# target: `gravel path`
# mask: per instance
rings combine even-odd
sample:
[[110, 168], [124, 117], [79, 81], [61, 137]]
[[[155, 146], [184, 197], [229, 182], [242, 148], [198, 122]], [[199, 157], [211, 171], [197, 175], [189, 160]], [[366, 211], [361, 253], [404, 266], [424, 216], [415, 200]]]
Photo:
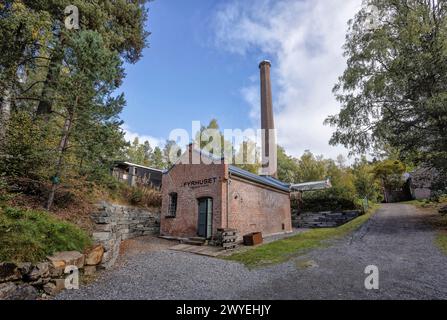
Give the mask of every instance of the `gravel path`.
[[[297, 257], [282, 264], [250, 271], [240, 264], [192, 254], [171, 251], [164, 249], [139, 253], [126, 258], [113, 269], [102, 273], [97, 281], [76, 291], [64, 292], [56, 298], [61, 299], [447, 299], [447, 256], [443, 255], [433, 243], [434, 233], [424, 221], [426, 213], [408, 205], [394, 204], [382, 205], [378, 213], [359, 230], [350, 237], [335, 242], [328, 248], [314, 250], [306, 255]], [[365, 290], [364, 283], [365, 277], [364, 270], [367, 265], [376, 265], [380, 272], [380, 290]]]

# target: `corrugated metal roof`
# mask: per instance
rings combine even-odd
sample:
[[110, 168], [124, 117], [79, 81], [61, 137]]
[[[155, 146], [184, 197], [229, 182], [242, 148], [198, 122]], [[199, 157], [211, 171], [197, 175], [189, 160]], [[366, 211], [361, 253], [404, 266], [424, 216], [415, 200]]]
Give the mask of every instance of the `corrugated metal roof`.
[[[233, 165], [229, 165], [229, 171], [230, 173], [242, 178], [255, 182], [278, 189], [282, 191], [289, 192], [290, 190], [290, 185], [282, 182], [279, 180], [272, 177], [266, 176], [260, 176], [247, 171]], [[189, 145], [189, 146], [193, 151], [198, 153], [202, 156], [205, 156], [213, 160], [223, 163], [225, 159], [224, 157], [217, 156], [200, 149], [193, 145]], [[169, 170], [165, 170], [163, 174], [167, 174], [176, 164], [174, 164]], [[184, 154], [186, 154], [187, 150]]]
[[293, 184], [289, 187], [294, 191], [311, 191], [327, 189], [332, 187], [330, 180], [328, 179], [329, 180], [319, 181], [309, 182], [297, 184]]
[[144, 169], [150, 170], [154, 171], [163, 172], [163, 170], [149, 167], [132, 163], [131, 162], [123, 161], [118, 161], [114, 164], [116, 165], [123, 164], [129, 166], [131, 166]]
[[260, 176], [247, 171], [235, 166], [230, 165], [229, 167], [229, 171], [230, 173], [248, 180], [269, 186], [280, 190], [288, 192], [290, 191], [289, 184], [284, 183], [279, 180], [272, 177], [266, 176]]

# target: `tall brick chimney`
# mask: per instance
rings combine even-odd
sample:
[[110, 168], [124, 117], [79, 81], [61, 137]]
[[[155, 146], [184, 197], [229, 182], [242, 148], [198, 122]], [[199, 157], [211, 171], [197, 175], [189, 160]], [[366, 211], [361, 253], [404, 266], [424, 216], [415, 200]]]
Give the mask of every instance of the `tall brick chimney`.
[[262, 161], [263, 165], [262, 170], [263, 175], [271, 176], [277, 178], [277, 159], [276, 136], [273, 130], [275, 129], [274, 120], [272, 101], [272, 94], [270, 73], [271, 61], [265, 60], [259, 64], [261, 81], [261, 128], [265, 134], [262, 149]]

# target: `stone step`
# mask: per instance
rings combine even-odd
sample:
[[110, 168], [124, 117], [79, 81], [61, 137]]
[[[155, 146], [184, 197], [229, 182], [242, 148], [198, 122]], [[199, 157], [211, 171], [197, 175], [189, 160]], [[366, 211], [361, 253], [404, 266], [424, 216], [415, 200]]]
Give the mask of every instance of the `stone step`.
[[185, 239], [180, 242], [183, 244], [187, 244], [192, 245], [201, 246], [205, 245], [205, 242], [201, 241], [193, 240], [189, 239]]
[[206, 242], [206, 238], [200, 237], [191, 237], [187, 239], [194, 241], [199, 241]]

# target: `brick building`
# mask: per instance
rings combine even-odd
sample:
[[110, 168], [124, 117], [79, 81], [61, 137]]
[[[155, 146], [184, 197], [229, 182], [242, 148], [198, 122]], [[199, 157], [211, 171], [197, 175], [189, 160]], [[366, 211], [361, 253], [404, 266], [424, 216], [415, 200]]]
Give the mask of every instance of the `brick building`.
[[[164, 174], [162, 185], [163, 192], [161, 226], [161, 236], [191, 237], [200, 237], [210, 239], [215, 237], [219, 228], [237, 229], [239, 238], [246, 234], [254, 232], [262, 232], [264, 236], [292, 232], [289, 185], [283, 183], [273, 177], [259, 176], [228, 164], [203, 164], [177, 164]], [[191, 158], [193, 151], [203, 157], [204, 153], [190, 145], [188, 153]]]
[[[261, 111], [261, 127], [264, 133], [262, 148], [262, 176], [254, 174], [231, 165], [225, 164], [224, 159], [215, 159], [213, 155], [207, 154], [192, 145], [188, 149], [174, 166], [163, 175], [162, 185], [163, 195], [160, 234], [164, 236], [213, 238], [217, 236], [217, 230], [221, 228], [237, 229], [239, 238], [246, 234], [254, 232], [262, 232], [264, 236], [292, 232], [290, 197], [290, 186], [276, 179], [277, 175], [276, 133], [274, 123], [270, 77], [271, 62], [266, 60], [260, 63]], [[200, 161], [193, 161], [193, 157], [197, 157]], [[204, 157], [214, 161], [203, 161]]]

